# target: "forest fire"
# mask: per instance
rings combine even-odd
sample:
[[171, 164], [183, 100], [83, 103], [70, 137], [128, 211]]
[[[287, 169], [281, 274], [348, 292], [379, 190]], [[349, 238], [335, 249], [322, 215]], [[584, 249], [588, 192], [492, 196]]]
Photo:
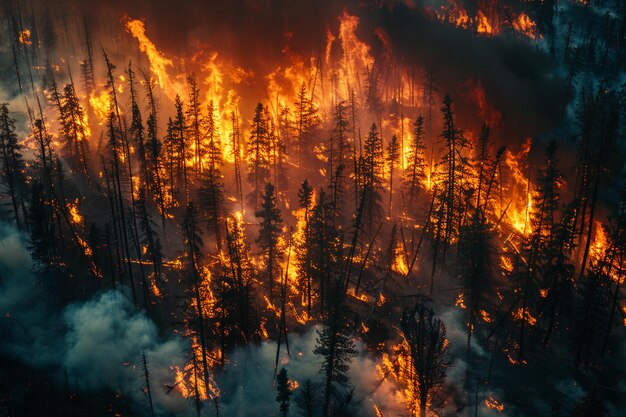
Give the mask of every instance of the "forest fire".
[[[89, 7], [70, 0], [71, 8], [9, 0], [0, 7], [8, 18], [0, 26], [0, 93], [0, 306], [7, 318], [0, 326], [7, 341], [0, 341], [0, 409], [10, 415], [42, 415], [47, 404], [57, 404], [61, 415], [332, 416], [388, 416], [551, 415], [605, 417], [623, 409], [626, 245], [626, 198], [623, 65], [626, 21], [619, 5], [566, 1], [442, 2], [322, 2], [312, 10], [307, 2], [139, 2], [130, 6], [107, 0]], [[40, 392], [42, 406], [27, 392]]]

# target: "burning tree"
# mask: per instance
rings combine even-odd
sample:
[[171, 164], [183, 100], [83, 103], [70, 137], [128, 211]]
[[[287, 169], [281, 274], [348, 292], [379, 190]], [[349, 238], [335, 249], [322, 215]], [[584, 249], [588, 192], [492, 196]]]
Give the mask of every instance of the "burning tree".
[[480, 316], [489, 306], [495, 288], [495, 274], [496, 270], [495, 259], [496, 254], [493, 231], [481, 209], [477, 209], [469, 223], [461, 227], [458, 244], [458, 253], [456, 261], [457, 278], [462, 282], [462, 297], [467, 310], [466, 322], [467, 326], [467, 352], [470, 348], [471, 337]]
[[404, 354], [408, 359], [405, 372], [409, 375], [409, 382], [413, 398], [410, 399], [409, 412], [413, 416], [419, 407], [419, 417], [425, 417], [427, 409], [438, 406], [434, 401], [438, 391], [444, 383], [447, 370], [453, 363], [448, 351], [448, 343], [445, 324], [439, 319], [435, 318], [433, 310], [418, 302], [414, 307], [405, 309], [403, 315], [401, 323], [401, 330], [404, 341], [403, 348], [405, 349]]
[[[365, 20], [344, 10], [338, 21], [319, 21], [326, 30], [325, 44], [308, 37], [307, 26], [292, 27], [291, 2], [234, 14], [241, 32], [223, 33], [196, 51], [195, 31], [184, 53], [174, 55], [158, 49], [141, 18], [114, 19], [94, 19], [78, 5], [75, 9], [27, 7], [13, 0], [0, 7], [7, 15], [0, 45], [15, 72], [16, 85], [5, 88], [12, 106], [0, 105], [0, 203], [7, 227], [0, 223], [0, 233], [22, 233], [46, 303], [53, 299], [56, 314], [104, 289], [131, 295], [135, 313], [158, 326], [159, 334], [188, 344], [180, 363], [169, 366], [143, 346], [127, 356], [141, 359], [122, 372], [139, 378], [146, 413], [159, 414], [180, 396], [194, 401], [199, 416], [205, 401], [214, 400], [215, 412], [232, 413], [229, 380], [243, 353], [265, 352], [261, 342], [278, 343], [273, 363], [276, 393], [265, 383], [270, 402], [275, 394], [282, 415], [293, 413], [292, 398], [304, 415], [390, 414], [388, 393], [403, 395], [411, 415], [423, 415], [443, 404], [446, 370], [452, 363], [444, 322], [432, 310], [447, 312], [441, 318], [463, 316], [465, 344], [453, 352], [467, 362], [475, 351], [491, 351], [487, 375], [467, 380], [445, 409], [472, 403], [468, 387], [476, 381], [473, 404], [478, 415], [481, 391], [494, 388], [483, 404], [495, 412], [503, 412], [506, 401], [518, 401], [505, 382], [511, 365], [524, 365], [524, 377], [540, 379], [548, 374], [542, 358], [560, 372], [576, 363], [575, 379], [582, 387], [597, 386], [571, 413], [602, 415], [599, 399], [614, 407], [611, 382], [619, 377], [616, 362], [624, 314], [625, 197], [615, 191], [623, 186], [623, 77], [624, 21], [612, 4], [538, 2], [407, 7], [393, 2], [361, 2], [353, 7]], [[384, 374], [375, 389], [357, 401], [349, 370], [359, 349], [359, 372], [374, 363]], [[106, 398], [105, 414], [126, 414], [138, 391], [111, 385], [87, 395]], [[49, 404], [60, 391], [38, 375], [0, 398], [12, 413], [25, 385]], [[566, 167], [571, 158], [561, 140], [541, 141], [555, 132], [575, 132], [567, 111], [579, 96], [576, 170]], [[432, 44], [464, 48], [449, 66], [426, 45], [413, 49], [411, 41], [435, 28], [438, 32]], [[280, 366], [309, 360], [315, 354], [322, 365], [320, 375], [299, 374], [300, 386]], [[3, 240], [0, 245], [1, 299], [17, 297], [9, 286], [14, 276]], [[317, 329], [316, 349], [280, 351], [281, 342], [293, 339], [287, 330], [303, 335]], [[8, 310], [1, 326], [32, 336], [29, 322], [36, 309], [25, 314]], [[260, 35], [250, 36], [269, 9], [280, 46]], [[126, 71], [118, 71], [103, 49], [101, 69], [93, 50], [95, 42], [109, 48]], [[458, 68], [476, 50], [494, 52], [494, 59]], [[428, 292], [433, 310], [420, 302], [402, 312], [401, 299], [423, 299]], [[0, 374], [14, 378], [21, 365], [1, 360]], [[63, 406], [73, 394], [75, 375], [68, 375]], [[39, 291], [32, 291], [11, 306], [39, 298]], [[80, 65], [82, 83], [73, 83], [73, 65]], [[237, 41], [245, 41], [247, 57], [238, 55]], [[568, 76], [564, 81], [543, 71], [547, 68]], [[389, 344], [398, 322], [400, 343]], [[511, 70], [511, 56], [526, 63]], [[31, 352], [17, 343], [8, 351]], [[78, 17], [79, 35], [70, 30]], [[512, 389], [531, 387], [523, 380]], [[215, 380], [226, 383], [222, 395]], [[534, 152], [546, 149], [541, 162]], [[441, 100], [441, 113], [432, 111]]]
[[443, 143], [443, 156], [439, 164], [442, 168], [440, 172], [440, 177], [437, 181], [437, 195], [435, 203], [435, 208], [432, 214], [433, 232], [433, 255], [430, 294], [434, 288], [434, 276], [439, 265], [439, 258], [444, 264], [449, 246], [457, 239], [463, 213], [463, 195], [467, 191], [468, 161], [464, 153], [469, 144], [462, 131], [456, 127], [452, 105], [452, 101], [449, 95], [445, 95], [441, 110], [444, 118], [444, 129], [441, 135]]

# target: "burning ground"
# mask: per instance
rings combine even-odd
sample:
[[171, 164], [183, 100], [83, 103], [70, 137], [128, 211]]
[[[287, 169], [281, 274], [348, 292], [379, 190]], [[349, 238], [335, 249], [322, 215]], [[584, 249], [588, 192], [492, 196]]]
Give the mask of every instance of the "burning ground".
[[0, 409], [5, 415], [392, 416], [617, 416], [626, 406], [624, 268], [626, 249], [626, 197], [623, 110], [626, 7], [621, 1], [440, 2], [166, 1], [49, 2], [8, 0], [1, 5], [0, 43], [0, 203]]

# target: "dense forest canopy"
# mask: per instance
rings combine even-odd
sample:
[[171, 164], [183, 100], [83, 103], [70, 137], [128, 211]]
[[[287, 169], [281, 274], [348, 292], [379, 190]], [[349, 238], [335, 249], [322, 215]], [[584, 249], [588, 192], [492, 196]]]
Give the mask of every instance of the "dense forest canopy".
[[0, 309], [0, 414], [10, 416], [410, 416], [619, 416], [626, 407], [626, 300], [626, 146], [624, 139], [626, 4], [623, 0], [461, 1], [135, 1], [5, 1], [0, 6]]

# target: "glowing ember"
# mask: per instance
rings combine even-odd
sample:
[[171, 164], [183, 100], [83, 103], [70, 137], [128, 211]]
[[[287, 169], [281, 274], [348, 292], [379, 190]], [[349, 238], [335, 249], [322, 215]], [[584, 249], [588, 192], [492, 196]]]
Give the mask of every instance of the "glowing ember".
[[77, 224], [82, 224], [84, 219], [82, 215], [79, 213], [78, 208], [78, 198], [74, 203], [70, 203], [70, 202], [67, 203], [68, 209], [72, 223]]
[[504, 411], [504, 404], [503, 404], [494, 398], [493, 397], [489, 397], [485, 399], [485, 404], [488, 408], [493, 409], [501, 413], [502, 412]]
[[32, 45], [31, 34], [31, 33], [30, 29], [24, 29], [19, 32], [18, 37], [20, 44], [27, 46]]

